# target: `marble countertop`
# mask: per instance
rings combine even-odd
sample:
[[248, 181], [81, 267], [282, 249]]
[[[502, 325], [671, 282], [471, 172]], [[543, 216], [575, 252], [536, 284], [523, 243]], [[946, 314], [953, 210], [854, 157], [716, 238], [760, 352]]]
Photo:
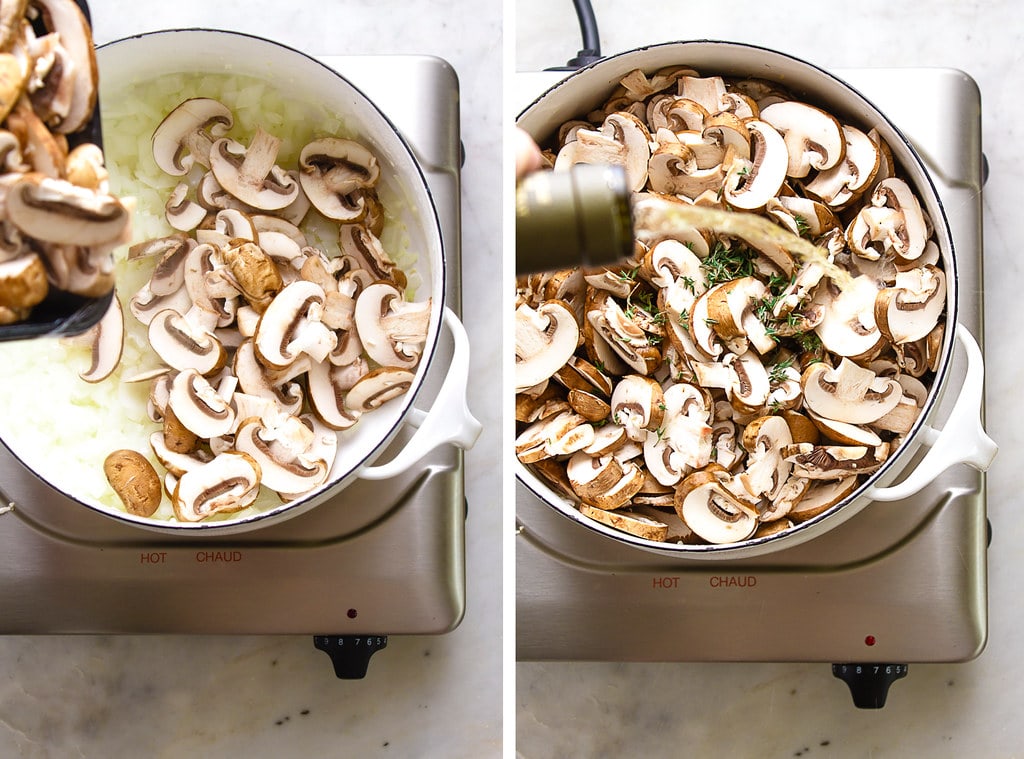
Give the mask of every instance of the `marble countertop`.
[[365, 681], [337, 681], [325, 654], [313, 648], [311, 637], [73, 636], [0, 637], [0, 757], [48, 757], [215, 756], [487, 757], [501, 754], [501, 603], [500, 504], [492, 481], [501, 464], [498, 457], [499, 345], [489, 338], [499, 330], [500, 314], [491, 306], [499, 297], [499, 281], [492, 275], [500, 254], [499, 144], [490, 138], [502, 120], [501, 102], [495, 95], [501, 74], [501, 4], [431, 0], [427, 2], [324, 3], [313, 0], [235, 0], [120, 3], [112, 0], [90, 0], [96, 40], [101, 43], [143, 31], [181, 27], [223, 28], [263, 36], [314, 54], [429, 54], [449, 60], [460, 79], [463, 139], [466, 155], [463, 179], [464, 320], [473, 346], [472, 365], [478, 379], [469, 390], [469, 405], [484, 425], [483, 435], [467, 457], [467, 611], [457, 630], [442, 636], [391, 636], [387, 649], [374, 656]]
[[[983, 196], [988, 433], [1002, 446], [988, 477], [988, 509], [994, 533], [989, 555], [989, 642], [981, 656], [968, 664], [912, 664], [909, 677], [894, 685], [884, 711], [856, 711], [845, 688], [823, 664], [699, 664], [521, 663], [517, 665], [517, 752], [528, 759], [569, 756], [603, 757], [668, 755], [789, 757], [1020, 756], [1024, 730], [1013, 711], [1024, 698], [1024, 664], [1016, 649], [1024, 613], [1018, 593], [1024, 558], [1015, 541], [1024, 536], [1016, 475], [1021, 467], [1022, 413], [1017, 397], [1020, 385], [1021, 258], [1013, 237], [1019, 215], [1018, 173], [1023, 165], [1015, 150], [1023, 111], [1017, 94], [1024, 76], [1021, 57], [1024, 10], [1012, 0], [978, 3], [868, 0], [855, 6], [802, 1], [781, 4], [727, 0], [705, 5], [654, 0], [630, 7], [608, 0], [594, 0], [605, 55], [650, 43], [682, 39], [725, 39], [777, 48], [828, 68], [881, 67], [955, 67], [976, 79], [982, 92], [983, 146], [992, 170]], [[517, 0], [515, 69], [527, 72], [565, 63], [582, 46], [571, 3]]]

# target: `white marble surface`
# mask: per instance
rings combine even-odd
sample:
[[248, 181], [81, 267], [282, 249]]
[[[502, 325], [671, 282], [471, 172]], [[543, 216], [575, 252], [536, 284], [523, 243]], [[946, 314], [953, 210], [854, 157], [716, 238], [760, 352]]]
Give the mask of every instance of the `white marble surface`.
[[310, 637], [67, 636], [0, 637], [0, 757], [163, 757], [208, 756], [489, 757], [501, 754], [501, 607], [500, 504], [493, 483], [498, 470], [498, 372], [500, 349], [491, 337], [498, 329], [499, 283], [493, 274], [499, 254], [499, 146], [490, 138], [502, 118], [494, 87], [501, 74], [501, 4], [450, 0], [363, 3], [304, 0], [176, 0], [170, 3], [90, 0], [97, 42], [161, 28], [200, 26], [236, 30], [267, 37], [314, 54], [430, 53], [449, 60], [460, 76], [466, 161], [463, 176], [464, 317], [473, 347], [472, 365], [478, 379], [470, 388], [469, 403], [486, 428], [475, 449], [467, 455], [468, 611], [459, 629], [445, 636], [392, 637], [386, 650], [374, 656], [366, 681], [345, 682], [335, 679], [326, 655], [314, 649]]
[[[1020, 297], [1022, 266], [1018, 243], [1021, 162], [1017, 148], [1022, 116], [1019, 94], [1024, 75], [1021, 58], [1024, 9], [1016, 0], [987, 2], [867, 0], [856, 5], [802, 1], [783, 4], [725, 0], [705, 4], [650, 0], [640, 5], [594, 0], [606, 55], [649, 43], [683, 39], [729, 39], [780, 49], [829, 68], [876, 66], [927, 66], [963, 68], [980, 84], [983, 102], [983, 140], [992, 171], [983, 198], [988, 431], [1002, 447], [988, 478], [988, 510], [995, 535], [989, 552], [990, 643], [977, 660], [963, 664], [912, 665], [909, 677], [893, 686], [887, 707], [880, 712], [854, 710], [845, 687], [821, 664], [706, 664], [530, 663], [517, 665], [517, 750], [521, 757], [714, 756], [803, 757], [1014, 757], [1024, 753], [1024, 727], [1014, 713], [1024, 698], [1024, 663], [1017, 648], [1024, 611], [1019, 592], [1024, 557], [1016, 541], [1024, 537], [1019, 485], [1022, 437], [1020, 333], [1024, 304]], [[517, 0], [515, 68], [524, 72], [562, 64], [580, 49], [580, 37], [570, 1]]]

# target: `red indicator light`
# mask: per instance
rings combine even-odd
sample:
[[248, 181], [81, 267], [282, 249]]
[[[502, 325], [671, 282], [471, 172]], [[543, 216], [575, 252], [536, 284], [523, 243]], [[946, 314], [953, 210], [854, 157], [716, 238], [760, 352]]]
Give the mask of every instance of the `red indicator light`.
[[866, 636], [864, 641], [865, 645], [870, 646], [874, 646], [876, 642], [876, 638], [872, 635]]

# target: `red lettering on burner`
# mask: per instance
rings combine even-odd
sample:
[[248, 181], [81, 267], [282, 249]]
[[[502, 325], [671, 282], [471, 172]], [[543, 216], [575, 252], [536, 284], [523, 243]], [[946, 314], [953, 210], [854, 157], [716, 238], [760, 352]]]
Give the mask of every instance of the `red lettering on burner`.
[[663, 577], [658, 577], [652, 578], [652, 589], [677, 589], [678, 585], [679, 577], [667, 576]]
[[195, 560], [199, 563], [239, 563], [242, 559], [242, 551], [198, 551], [195, 555]]
[[752, 575], [743, 576], [729, 575], [727, 576], [711, 576], [709, 579], [709, 584], [711, 588], [752, 588], [756, 586], [757, 582], [757, 577]]
[[161, 564], [166, 563], [167, 552], [142, 552], [140, 555], [140, 564]]

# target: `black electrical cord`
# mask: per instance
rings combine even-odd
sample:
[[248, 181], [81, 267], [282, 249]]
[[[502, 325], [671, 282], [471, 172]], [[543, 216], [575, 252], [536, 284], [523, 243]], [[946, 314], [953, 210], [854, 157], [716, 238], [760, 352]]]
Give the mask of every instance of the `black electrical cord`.
[[575, 57], [569, 60], [565, 66], [548, 68], [549, 71], [570, 71], [584, 67], [601, 59], [600, 40], [596, 17], [593, 9], [590, 0], [573, 0], [573, 2], [580, 27], [583, 45]]

